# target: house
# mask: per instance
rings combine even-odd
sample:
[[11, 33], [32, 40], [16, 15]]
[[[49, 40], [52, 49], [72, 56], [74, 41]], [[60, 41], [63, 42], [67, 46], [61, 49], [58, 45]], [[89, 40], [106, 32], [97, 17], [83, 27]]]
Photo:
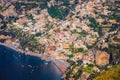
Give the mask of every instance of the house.
[[88, 44], [91, 45], [95, 43], [96, 39], [89, 38], [87, 41]]
[[1, 12], [2, 15], [7, 17], [12, 16], [17, 16], [17, 14], [14, 6], [13, 5], [9, 5], [11, 6], [7, 7], [8, 8]]
[[65, 37], [65, 33], [64, 32], [60, 32], [60, 36]]
[[73, 42], [74, 41], [76, 40], [79, 35], [78, 34], [74, 34], [68, 39]]
[[111, 20], [109, 20], [110, 24], [111, 22], [112, 24], [117, 23], [115, 19]]
[[67, 42], [63, 42], [62, 45], [63, 49], [69, 49], [70, 47], [69, 43]]
[[120, 30], [117, 35], [117, 38], [120, 39]]
[[21, 24], [22, 24], [26, 23], [28, 19], [25, 17], [21, 17], [23, 18], [19, 18], [16, 22], [16, 23]]
[[87, 80], [88, 76], [89, 78], [90, 73], [86, 72], [83, 72], [80, 77], [80, 80]]
[[83, 64], [90, 64], [91, 63], [89, 59], [89, 56], [84, 56], [83, 59]]
[[83, 56], [83, 54], [79, 52], [77, 53], [75, 53], [74, 56], [74, 60], [76, 60], [80, 59], [81, 60]]
[[50, 51], [55, 51], [56, 50], [56, 46], [49, 46]]

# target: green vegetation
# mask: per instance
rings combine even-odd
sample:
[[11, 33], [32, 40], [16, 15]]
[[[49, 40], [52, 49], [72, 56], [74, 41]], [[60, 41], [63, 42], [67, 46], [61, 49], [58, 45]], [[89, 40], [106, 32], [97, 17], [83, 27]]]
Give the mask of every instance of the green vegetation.
[[[18, 28], [16, 29], [11, 29], [11, 30], [15, 37], [17, 38], [21, 37], [23, 32], [22, 31], [22, 30]], [[14, 34], [14, 33], [15, 33], [16, 34]]]
[[76, 32], [82, 37], [84, 37], [89, 34], [84, 30], [80, 31], [82, 32]]
[[86, 44], [86, 47], [89, 49], [91, 49], [93, 46]]
[[0, 11], [4, 10], [3, 9], [3, 8], [0, 4]]
[[70, 59], [73, 58], [73, 54], [69, 54], [68, 56]]
[[70, 5], [69, 0], [61, 0], [63, 1], [63, 5], [68, 6]]
[[40, 32], [38, 33], [34, 36], [38, 37], [42, 35], [42, 33]]
[[22, 24], [25, 26], [23, 27], [27, 27], [28, 26], [27, 23]]
[[78, 48], [78, 52], [84, 52], [86, 51], [82, 48]]
[[33, 45], [37, 43], [36, 39], [32, 39], [28, 42]]
[[97, 36], [95, 33], [95, 35], [91, 35], [91, 36], [93, 39], [98, 37]]
[[[79, 66], [78, 68], [78, 64], [75, 63], [77, 62], [71, 61], [69, 61], [70, 65], [67, 69], [66, 71], [66, 75], [65, 80], [70, 80], [72, 77], [74, 80], [78, 80], [82, 73], [82, 71]], [[74, 72], [74, 70], [77, 70], [77, 72]]]
[[[24, 7], [24, 9], [29, 10], [33, 8], [37, 8], [38, 6], [38, 4], [34, 3], [28, 3], [20, 2], [16, 2], [15, 7], [17, 10], [22, 10]], [[23, 8], [22, 7], [23, 5]]]
[[94, 29], [95, 29], [96, 26], [94, 24], [90, 23], [89, 25], [88, 23], [88, 26]]
[[31, 13], [28, 17], [28, 19], [33, 20], [34, 20], [34, 19], [32, 14]]
[[118, 5], [120, 3], [116, 1], [115, 2], [112, 6], [110, 5], [109, 4], [108, 10], [112, 12], [112, 14], [108, 16], [108, 19], [114, 19], [119, 23], [120, 22], [119, 9], [116, 5]]
[[109, 44], [109, 46], [107, 50], [105, 50], [109, 53], [113, 53], [120, 54], [119, 51], [120, 47], [119, 43], [118, 45], [113, 44]]
[[119, 40], [116, 36], [114, 39], [113, 37], [113, 40], [120, 43], [120, 38]]
[[38, 4], [34, 4], [36, 3], [32, 4], [34, 3], [30, 4], [25, 4], [25, 8], [28, 9], [37, 8], [38, 6]]
[[43, 9], [48, 7], [47, 4], [47, 2], [51, 1], [49, 0], [28, 0], [30, 1], [37, 2], [40, 8]]
[[95, 23], [97, 23], [95, 19], [96, 18], [91, 17], [90, 19], [89, 17], [89, 21], [93, 23], [94, 25], [98, 25]]
[[[90, 24], [87, 25], [93, 29], [93, 30], [98, 32], [99, 36], [102, 37], [103, 35], [102, 28], [105, 28], [100, 25], [98, 25], [100, 24], [96, 22], [95, 18], [91, 17], [89, 18]], [[108, 27], [107, 26], [107, 28], [108, 28]]]
[[[70, 10], [70, 6], [68, 5], [70, 5], [69, 0], [56, 0], [56, 5], [52, 6], [47, 8], [47, 10], [49, 14], [52, 18], [57, 18], [58, 19], [65, 20], [65, 18], [68, 14]], [[58, 3], [62, 2], [61, 3], [61, 4]], [[64, 8], [63, 9], [63, 7], [64, 7]]]
[[76, 53], [75, 52], [74, 44], [73, 44], [71, 45], [70, 46], [70, 50], [72, 53]]
[[8, 23], [17, 22], [15, 21], [19, 18], [14, 16], [9, 16], [8, 19]]
[[99, 31], [98, 28], [99, 30], [98, 25], [98, 24], [95, 19], [95, 18], [91, 17], [89, 18], [90, 24], [87, 25], [90, 27], [95, 31]]
[[113, 15], [107, 17], [109, 18], [107, 19], [112, 20], [117, 20], [115, 21], [120, 22], [120, 16], [115, 15], [117, 16], [111, 16]]
[[98, 15], [102, 17], [100, 18], [106, 18], [107, 16], [102, 14]]
[[36, 15], [39, 15], [41, 10], [37, 10]]
[[89, 65], [87, 67], [83, 68], [83, 70], [90, 73], [93, 72], [93, 68], [92, 70], [93, 66]]
[[18, 46], [24, 50], [27, 48], [31, 50], [32, 51], [36, 51], [34, 50], [40, 51], [38, 52], [44, 51], [44, 45], [39, 44], [37, 40], [35, 39], [35, 35], [31, 35], [26, 32], [23, 32], [21, 29], [17, 28], [12, 28], [9, 30], [13, 37], [16, 37], [14, 38], [19, 39], [20, 46]]
[[46, 2], [42, 4], [41, 3], [39, 7], [42, 9], [49, 7], [47, 6], [47, 2]]
[[63, 19], [64, 15], [64, 13], [62, 9], [59, 8], [61, 7], [55, 6], [51, 6], [51, 7], [47, 9], [49, 14], [50, 14], [51, 17], [56, 18]]
[[115, 65], [117, 66], [114, 66], [106, 71], [105, 71], [101, 74], [92, 80], [120, 80], [120, 65]]
[[73, 78], [76, 80], [78, 80], [81, 74], [82, 74], [82, 70], [78, 70], [74, 75], [73, 73]]

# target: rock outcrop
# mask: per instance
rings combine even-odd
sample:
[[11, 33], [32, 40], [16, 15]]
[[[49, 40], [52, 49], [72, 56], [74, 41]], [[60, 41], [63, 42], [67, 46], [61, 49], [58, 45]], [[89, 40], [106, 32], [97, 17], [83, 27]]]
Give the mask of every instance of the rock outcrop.
[[95, 61], [97, 65], [102, 66], [109, 64], [109, 59], [110, 55], [106, 52], [102, 51], [97, 50], [99, 51], [96, 51], [95, 57]]

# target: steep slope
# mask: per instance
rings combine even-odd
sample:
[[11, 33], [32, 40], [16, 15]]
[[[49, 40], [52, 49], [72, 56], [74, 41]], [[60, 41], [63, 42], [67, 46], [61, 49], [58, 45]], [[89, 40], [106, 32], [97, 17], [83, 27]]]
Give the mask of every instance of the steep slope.
[[117, 66], [114, 66], [106, 71], [105, 71], [97, 77], [92, 80], [120, 80], [120, 65], [115, 65]]

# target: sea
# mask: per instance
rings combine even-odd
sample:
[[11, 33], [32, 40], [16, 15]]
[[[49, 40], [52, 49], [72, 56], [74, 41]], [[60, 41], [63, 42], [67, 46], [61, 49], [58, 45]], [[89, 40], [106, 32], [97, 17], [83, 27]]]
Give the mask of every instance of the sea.
[[7, 47], [3, 45], [0, 45], [0, 80], [61, 80], [62, 74], [59, 70], [54, 64], [52, 61], [48, 61], [42, 60], [38, 57], [27, 55], [25, 53], [21, 53], [11, 49], [12, 48]]

